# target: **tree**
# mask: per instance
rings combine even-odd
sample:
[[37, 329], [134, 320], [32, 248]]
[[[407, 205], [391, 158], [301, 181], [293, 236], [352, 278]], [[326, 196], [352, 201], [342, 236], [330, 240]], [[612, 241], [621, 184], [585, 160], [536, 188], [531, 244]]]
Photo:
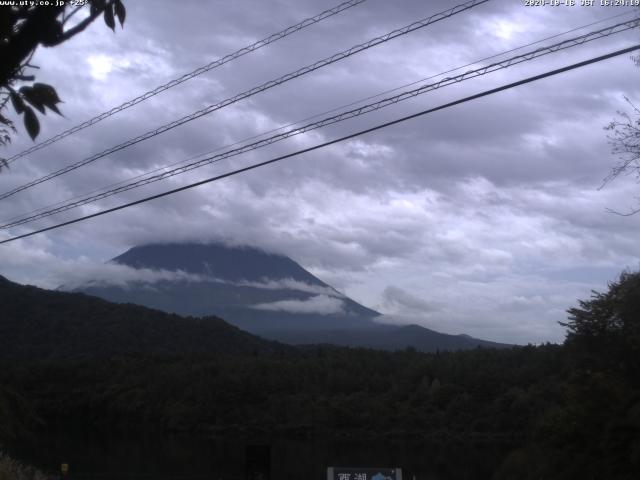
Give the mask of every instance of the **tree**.
[[[622, 111], [617, 111], [618, 118], [608, 124], [604, 129], [613, 132], [608, 136], [612, 149], [612, 153], [620, 159], [619, 163], [613, 167], [610, 173], [604, 180], [601, 188], [610, 182], [622, 175], [635, 175], [640, 182], [640, 109], [625, 95], [624, 99], [631, 108], [632, 114]], [[624, 216], [630, 216], [640, 212], [640, 206], [625, 213], [610, 210], [611, 212]], [[639, 68], [640, 66], [640, 55], [631, 58]]]
[[[612, 147], [612, 153], [618, 156], [620, 160], [618, 164], [612, 168], [611, 173], [604, 179], [604, 184], [608, 183], [621, 175], [625, 175], [634, 174], [640, 182], [640, 109], [629, 100], [626, 96], [625, 99], [632, 109], [632, 114], [625, 112], [618, 111], [618, 118], [610, 123], [605, 129], [613, 132], [609, 136], [609, 140]], [[640, 206], [628, 212], [619, 214], [626, 216], [634, 215], [640, 211]], [[636, 60], [640, 64], [640, 61]]]
[[[126, 10], [121, 0], [88, 0], [77, 6], [71, 6], [70, 2], [49, 1], [49, 5], [28, 5], [32, 2], [17, 2], [14, 6], [0, 7], [0, 145], [5, 145], [11, 141], [11, 133], [17, 131], [12, 121], [3, 112], [10, 102], [17, 115], [22, 115], [25, 128], [32, 139], [36, 138], [40, 130], [40, 124], [34, 109], [44, 115], [48, 109], [60, 115], [57, 105], [61, 101], [52, 85], [35, 82], [35, 76], [32, 71], [38, 68], [30, 63], [38, 46], [51, 47], [60, 45], [83, 31], [97, 18], [102, 15], [107, 26], [115, 31], [115, 17], [123, 27], [126, 15]], [[75, 22], [83, 10], [87, 14], [82, 20]]]
[[569, 322], [560, 324], [568, 328], [567, 344], [576, 346], [583, 351], [599, 365], [605, 365], [632, 375], [637, 375], [640, 364], [640, 271], [635, 272], [623, 272], [618, 281], [609, 284], [609, 290], [605, 293], [593, 292], [590, 300], [580, 300], [579, 307], [569, 308]]

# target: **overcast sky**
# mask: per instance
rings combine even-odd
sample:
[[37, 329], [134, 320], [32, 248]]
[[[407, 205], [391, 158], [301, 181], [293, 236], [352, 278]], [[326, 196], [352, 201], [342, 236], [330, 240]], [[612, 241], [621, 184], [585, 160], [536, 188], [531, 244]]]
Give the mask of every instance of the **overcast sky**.
[[[616, 161], [603, 128], [621, 110], [630, 110], [623, 96], [640, 102], [640, 71], [627, 54], [617, 58], [425, 116], [362, 137], [156, 201], [0, 247], [0, 273], [14, 281], [52, 288], [84, 274], [93, 276], [105, 261], [141, 243], [190, 240], [249, 244], [288, 255], [316, 275], [360, 303], [389, 315], [394, 321], [416, 323], [447, 333], [465, 333], [486, 339], [521, 343], [563, 340], [565, 311], [593, 289], [601, 290], [625, 268], [638, 269], [640, 215], [625, 218], [607, 212], [607, 208], [624, 211], [637, 204], [640, 186], [630, 177], [597, 189]], [[632, 10], [621, 7], [526, 7], [523, 0], [494, 0], [475, 8], [272, 89], [0, 202], [1, 220], [82, 194], [388, 90], [456, 68], [502, 52]], [[41, 141], [150, 89], [339, 3], [327, 0], [175, 1], [125, 0], [128, 13], [124, 29], [112, 33], [100, 18], [87, 31], [59, 47], [37, 51], [38, 80], [54, 85], [63, 101], [64, 118], [50, 115], [42, 119]], [[123, 141], [349, 47], [461, 3], [452, 1], [369, 0], [358, 6], [170, 90], [105, 121], [16, 162], [0, 175], [0, 190], [4, 192]], [[92, 212], [302, 148], [519, 79], [638, 43], [637, 29], [438, 90], [372, 114], [310, 133], [58, 216], [0, 234], [3, 238]], [[499, 57], [504, 58], [632, 18], [629, 14]], [[33, 144], [22, 129], [3, 156], [10, 156]]]

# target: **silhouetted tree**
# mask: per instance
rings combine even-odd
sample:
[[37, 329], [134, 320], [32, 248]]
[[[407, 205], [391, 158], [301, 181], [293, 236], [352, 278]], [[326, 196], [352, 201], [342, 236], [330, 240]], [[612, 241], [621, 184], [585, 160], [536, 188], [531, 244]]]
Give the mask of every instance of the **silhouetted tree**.
[[[61, 44], [72, 38], [84, 30], [97, 18], [102, 15], [106, 24], [115, 32], [115, 17], [123, 25], [127, 13], [121, 0], [89, 0], [78, 6], [71, 6], [69, 2], [58, 2], [62, 5], [53, 5], [55, 2], [46, 2], [52, 5], [21, 5], [20, 1], [13, 6], [0, 7], [0, 145], [5, 145], [11, 141], [11, 133], [16, 131], [13, 121], [5, 116], [4, 111], [10, 102], [18, 115], [22, 115], [26, 130], [32, 139], [36, 138], [40, 130], [40, 125], [34, 108], [42, 114], [48, 109], [60, 114], [57, 105], [60, 101], [54, 88], [50, 85], [35, 82], [34, 67], [30, 62], [38, 46], [53, 47]], [[75, 23], [76, 15], [86, 12], [86, 6], [89, 13], [81, 20]]]
[[[640, 109], [629, 99], [624, 97], [632, 110], [631, 114], [620, 111], [618, 113], [618, 118], [609, 124], [606, 129], [612, 132], [609, 136], [609, 140], [612, 147], [612, 153], [618, 156], [619, 160], [618, 164], [612, 168], [611, 173], [604, 179], [604, 184], [608, 183], [621, 175], [635, 175], [640, 181]], [[615, 212], [625, 216], [633, 215], [640, 212], [640, 206], [625, 213]]]
[[[612, 149], [612, 153], [618, 156], [620, 162], [613, 167], [609, 175], [604, 179], [603, 186], [622, 175], [635, 175], [640, 182], [640, 109], [627, 97], [624, 99], [631, 108], [631, 114], [625, 111], [618, 111], [618, 118], [609, 123], [604, 129], [613, 132], [608, 136]], [[630, 216], [640, 212], [640, 206], [625, 212], [611, 211], [624, 216]], [[632, 57], [637, 66], [640, 67], [640, 54], [639, 56]]]
[[605, 293], [593, 292], [590, 300], [579, 301], [579, 306], [569, 309], [569, 321], [561, 324], [568, 328], [567, 341], [576, 345], [597, 358], [624, 370], [628, 373], [637, 373], [640, 360], [640, 271], [636, 272], [623, 272], [618, 281], [609, 284], [609, 290]]

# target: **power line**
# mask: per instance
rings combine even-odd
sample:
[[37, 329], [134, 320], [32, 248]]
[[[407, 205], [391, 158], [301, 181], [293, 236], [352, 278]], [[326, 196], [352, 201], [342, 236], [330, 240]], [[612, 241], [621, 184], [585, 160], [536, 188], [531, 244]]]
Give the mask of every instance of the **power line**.
[[425, 86], [346, 112], [258, 141], [169, 171], [121, 186], [125, 181], [115, 185], [118, 187], [74, 202], [70, 202], [35, 215], [28, 216], [15, 221], [0, 225], [0, 230], [23, 224], [69, 210], [135, 188], [158, 181], [234, 156], [283, 140], [287, 138], [383, 108], [387, 106], [442, 87], [501, 69], [551, 53], [624, 31], [638, 26], [640, 20], [636, 19], [593, 32], [505, 60], [475, 70], [469, 71], [461, 75], [444, 79], [439, 82]]
[[289, 27], [222, 57], [204, 66], [198, 68], [151, 90], [107, 111], [35, 145], [7, 159], [7, 163], [12, 163], [18, 159], [52, 144], [70, 135], [86, 128], [165, 91], [200, 75], [268, 45], [310, 26], [360, 4], [367, 0], [349, 0]]
[[[361, 99], [333, 109], [278, 128], [271, 131], [274, 131], [294, 125], [317, 117], [332, 112], [390, 93], [397, 91], [410, 86], [416, 85], [428, 80], [442, 76], [479, 63], [484, 62], [521, 49], [541, 43], [545, 41], [560, 37], [573, 32], [623, 16], [635, 16], [637, 13], [632, 11], [610, 16], [557, 34], [550, 36], [492, 55], [483, 58], [452, 69], [417, 80]], [[270, 131], [265, 133], [272, 133]]]
[[0, 223], [8, 223], [18, 219], [51, 209], [90, 195], [125, 184], [129, 182], [161, 171], [167, 168], [186, 163], [206, 155], [235, 146], [302, 123], [361, 103], [424, 82], [428, 80], [442, 76], [504, 55], [531, 46], [601, 23], [624, 16], [631, 16], [637, 14], [632, 11], [609, 16], [587, 24], [525, 44], [468, 63], [464, 65], [405, 84], [360, 99], [304, 118], [245, 138], [232, 143], [220, 146], [176, 162], [171, 163], [106, 186], [45, 206], [8, 218]]
[[135, 201], [41, 229], [0, 241], [3, 244], [76, 223], [144, 203], [229, 177], [283, 160], [316, 150], [397, 124], [431, 113], [487, 96], [575, 69], [635, 51], [640, 49], [640, 44], [627, 48], [540, 74], [498, 87], [451, 102], [394, 120], [332, 140], [310, 147], [242, 168], [157, 194]]
[[635, 19], [630, 21], [624, 22], [528, 52], [476, 69], [468, 71], [460, 75], [443, 79], [437, 82], [419, 87], [382, 100], [359, 107], [300, 127], [294, 128], [261, 140], [170, 170], [126, 184], [120, 183], [113, 188], [94, 195], [88, 196], [76, 201], [72, 201], [39, 213], [20, 218], [0, 225], [0, 229], [5, 229], [38, 220], [136, 188], [181, 174], [191, 170], [279, 142], [288, 138], [336, 123], [372, 112], [431, 91], [503, 69], [553, 53], [599, 39], [640, 26], [640, 19]]
[[[3, 220], [0, 224], [7, 224], [27, 216], [31, 222], [31, 216], [41, 212], [47, 213], [54, 208], [84, 197], [95, 194], [104, 190], [113, 188], [177, 165], [183, 164], [209, 154], [235, 146], [302, 123], [358, 104], [427, 81], [467, 67], [481, 63], [530, 46], [536, 45], [597, 24], [606, 22], [619, 17], [636, 15], [634, 11], [609, 16], [584, 25], [578, 26], [560, 33], [556, 34], [491, 55], [448, 70], [362, 98], [357, 100], [298, 120], [225, 145], [220, 146], [176, 162], [171, 163], [117, 182], [68, 198], [64, 200], [28, 211]], [[4, 227], [0, 225], [0, 229]]]
[[95, 194], [104, 190], [113, 188], [177, 165], [183, 164], [201, 157], [228, 148], [271, 134], [302, 123], [361, 103], [433, 79], [498, 57], [569, 34], [576, 31], [620, 17], [636, 15], [636, 12], [631, 11], [609, 16], [583, 25], [506, 50], [430, 76], [377, 93], [312, 115], [242, 139], [229, 144], [223, 145], [191, 156], [186, 159], [171, 163], [117, 182], [77, 195], [55, 203], [33, 209], [27, 212], [15, 215], [0, 222], [0, 224], [12, 222], [19, 219], [63, 205], [69, 202]]
[[25, 216], [34, 214], [98, 192], [125, 184], [131, 181], [166, 169], [178, 165], [183, 164], [209, 154], [235, 146], [302, 123], [361, 103], [415, 85], [422, 83], [428, 80], [442, 76], [485, 61], [493, 59], [518, 50], [542, 43], [591, 26], [624, 16], [631, 16], [636, 14], [632, 11], [609, 16], [587, 24], [583, 25], [507, 50], [500, 52], [439, 73], [368, 96], [298, 120], [242, 139], [229, 144], [222, 145], [179, 161], [168, 164], [115, 183], [107, 185], [91, 191], [76, 195], [67, 199], [8, 218], [0, 223], [7, 223]]
[[169, 123], [87, 158], [28, 183], [0, 195], [0, 200], [7, 198], [15, 194], [91, 163], [106, 156], [153, 137], [242, 100], [296, 78], [304, 75], [368, 49], [450, 17], [489, 1], [490, 0], [472, 0], [390, 32], [382, 36], [374, 38], [364, 43], [355, 46], [280, 77], [269, 81], [235, 96], [224, 100], [216, 104], [208, 106], [191, 114]]

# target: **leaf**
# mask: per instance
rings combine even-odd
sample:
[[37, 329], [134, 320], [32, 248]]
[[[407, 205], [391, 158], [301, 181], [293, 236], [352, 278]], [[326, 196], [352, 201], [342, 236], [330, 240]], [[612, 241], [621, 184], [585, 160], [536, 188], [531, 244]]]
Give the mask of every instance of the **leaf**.
[[40, 43], [45, 46], [54, 46], [58, 44], [63, 34], [63, 26], [61, 22], [54, 19], [50, 21], [44, 22], [41, 26], [39, 31], [40, 37]]
[[35, 113], [29, 106], [25, 106], [24, 117], [24, 124], [26, 129], [32, 140], [35, 140], [40, 130], [40, 125]]
[[61, 101], [57, 94], [56, 90], [51, 85], [40, 83], [34, 83], [33, 87], [45, 100], [44, 104], [46, 105], [60, 103]]
[[[10, 120], [5, 117], [1, 114], [0, 115], [0, 123], [1, 123], [8, 126], [14, 132], [16, 132], [17, 131], [14, 125], [13, 121]], [[6, 131], [6, 129], [3, 129], [3, 131]]]
[[16, 112], [16, 113], [21, 114], [24, 110], [25, 106], [23, 101], [21, 97], [14, 91], [13, 90], [10, 94], [12, 104]]
[[38, 93], [34, 88], [29, 86], [24, 87], [20, 88], [20, 92], [29, 103], [40, 111], [43, 115], [45, 112], [44, 104]]
[[114, 3], [114, 7], [115, 13], [120, 23], [122, 29], [126, 16], [126, 10], [124, 5], [121, 0], [115, 0]]
[[44, 106], [47, 107], [57, 113], [61, 114], [56, 105], [56, 104], [61, 102], [54, 88], [48, 84], [36, 83], [31, 86], [26, 86], [21, 88], [20, 91], [29, 103], [38, 109], [42, 114], [46, 113]]
[[115, 33], [115, 22], [113, 9], [113, 5], [107, 5], [107, 6], [104, 11], [104, 20], [107, 26], [113, 30]]
[[48, 108], [58, 114], [58, 115], [62, 116], [62, 114], [55, 104], [51, 104], [53, 105], [47, 105]]
[[90, 4], [90, 15], [95, 16], [96, 16], [104, 9], [105, 5], [105, 0], [92, 0]]
[[55, 89], [51, 85], [40, 83], [34, 83], [33, 86], [33, 91], [44, 106], [48, 107], [51, 110], [60, 115], [62, 114], [58, 109], [56, 105], [58, 103], [62, 103]]
[[[14, 20], [9, 12], [3, 11], [0, 15], [0, 38], [8, 38], [12, 35], [13, 31]], [[4, 9], [7, 10], [9, 9]]]

